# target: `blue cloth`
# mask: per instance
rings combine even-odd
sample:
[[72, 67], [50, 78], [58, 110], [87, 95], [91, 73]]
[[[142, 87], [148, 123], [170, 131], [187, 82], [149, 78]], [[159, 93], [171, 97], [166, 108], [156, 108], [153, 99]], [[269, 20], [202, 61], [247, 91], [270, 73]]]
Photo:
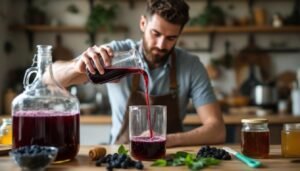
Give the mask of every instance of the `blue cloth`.
[[[176, 58], [176, 66], [177, 82], [179, 89], [178, 93], [180, 118], [183, 120], [186, 113], [186, 107], [189, 100], [191, 98], [194, 105], [196, 107], [210, 103], [215, 102], [216, 98], [214, 94], [206, 71], [203, 65], [200, 61], [198, 57], [188, 53], [182, 49], [179, 48], [175, 48]], [[126, 110], [127, 101], [130, 95], [132, 75], [123, 78], [117, 83], [106, 83], [112, 111], [112, 127], [111, 134], [112, 138], [111, 143], [114, 143], [122, 125], [124, 114]], [[146, 72], [149, 74], [149, 91], [150, 95], [163, 95], [169, 93], [169, 72], [171, 65], [170, 60], [160, 67], [153, 70], [149, 70], [148, 66], [143, 57], [142, 57], [145, 67]], [[140, 50], [141, 41], [136, 42], [132, 40], [128, 39], [123, 41], [113, 41], [108, 44], [114, 51], [127, 51], [134, 48]], [[144, 83], [141, 77], [139, 88], [140, 90], [144, 91]]]

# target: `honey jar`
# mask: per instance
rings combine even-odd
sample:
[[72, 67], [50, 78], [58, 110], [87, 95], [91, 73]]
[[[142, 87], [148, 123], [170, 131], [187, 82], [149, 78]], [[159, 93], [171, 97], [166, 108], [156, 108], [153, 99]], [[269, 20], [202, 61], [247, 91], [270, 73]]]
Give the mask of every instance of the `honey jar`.
[[270, 147], [269, 138], [269, 134], [270, 136], [268, 125], [268, 120], [263, 118], [253, 118], [251, 119], [242, 119], [241, 141], [241, 145], [242, 153], [248, 156], [256, 158], [267, 158], [269, 154], [269, 145]]
[[12, 143], [12, 122], [11, 118], [6, 118], [2, 119], [2, 124], [0, 128], [0, 135], [1, 139], [0, 143], [3, 144], [11, 145]]
[[283, 129], [281, 133], [281, 143], [282, 155], [285, 157], [300, 157], [300, 123], [297, 123], [293, 124], [285, 124], [283, 125]]

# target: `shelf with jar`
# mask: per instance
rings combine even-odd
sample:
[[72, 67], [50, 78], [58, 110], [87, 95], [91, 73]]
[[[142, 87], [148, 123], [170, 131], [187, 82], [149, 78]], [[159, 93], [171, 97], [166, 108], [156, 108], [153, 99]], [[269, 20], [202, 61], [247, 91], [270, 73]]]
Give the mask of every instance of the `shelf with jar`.
[[[245, 13], [244, 16], [242, 15], [233, 14], [235, 6], [235, 2], [233, 0], [231, 4], [228, 4], [228, 9], [227, 11], [220, 7], [219, 4], [211, 0], [207, 0], [206, 6], [198, 15], [194, 15], [184, 29], [183, 32], [184, 35], [198, 35], [200, 34], [209, 36], [208, 37], [207, 47], [203, 48], [199, 47], [183, 47], [189, 51], [202, 52], [213, 52], [214, 42], [217, 34], [244, 34], [250, 38], [248, 39], [254, 39], [255, 35], [268, 34], [282, 35], [289, 34], [300, 34], [300, 24], [299, 19], [300, 15], [299, 0], [296, 0], [288, 3], [293, 3], [291, 13], [285, 16], [281, 15], [278, 11], [269, 16], [266, 9], [258, 4], [254, 4], [256, 0], [246, 0], [243, 2], [247, 3], [249, 13]], [[262, 50], [267, 52], [284, 53], [291, 53], [300, 52], [300, 48], [297, 44], [295, 47], [283, 47], [285, 46], [276, 47], [272, 45], [272, 46]], [[182, 44], [185, 44], [184, 40]]]
[[184, 34], [195, 34], [204, 33], [202, 34], [209, 33], [300, 33], [300, 26], [294, 25], [296, 26], [290, 26], [274, 27], [272, 26], [266, 25], [264, 26], [187, 26], [183, 31]]
[[10, 27], [10, 31], [24, 31], [27, 36], [28, 41], [30, 50], [33, 50], [34, 38], [36, 32], [46, 33], [85, 33], [89, 35], [89, 44], [94, 45], [96, 41], [96, 35], [99, 33], [105, 33], [109, 34], [122, 33], [127, 34], [129, 31], [128, 27], [114, 22], [117, 17], [117, 11], [119, 7], [115, 2], [111, 3], [95, 3], [95, 0], [86, 1], [89, 6], [89, 10], [88, 14], [80, 9], [80, 5], [74, 3], [70, 3], [65, 9], [60, 17], [48, 17], [51, 16], [45, 12], [47, 11], [36, 4], [31, 0], [27, 0], [26, 5], [27, 5], [24, 17], [25, 17], [25, 23], [11, 24]]

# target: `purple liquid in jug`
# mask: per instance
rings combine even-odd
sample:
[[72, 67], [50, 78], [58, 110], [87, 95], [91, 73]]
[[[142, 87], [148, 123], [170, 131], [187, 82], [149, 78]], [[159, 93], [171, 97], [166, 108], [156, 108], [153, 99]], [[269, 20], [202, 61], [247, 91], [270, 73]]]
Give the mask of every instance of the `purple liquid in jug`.
[[17, 148], [23, 146], [32, 145], [51, 146], [56, 146], [59, 150], [55, 161], [59, 161], [68, 160], [74, 158], [78, 152], [79, 148], [79, 114], [64, 113], [60, 113], [51, 111], [20, 111], [13, 114], [13, 148]]

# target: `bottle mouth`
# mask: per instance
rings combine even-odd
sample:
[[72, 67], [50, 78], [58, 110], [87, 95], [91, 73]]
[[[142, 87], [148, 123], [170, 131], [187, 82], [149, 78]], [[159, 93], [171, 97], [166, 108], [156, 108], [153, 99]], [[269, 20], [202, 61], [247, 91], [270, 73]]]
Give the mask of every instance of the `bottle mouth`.
[[41, 53], [46, 53], [50, 51], [51, 53], [52, 49], [52, 46], [50, 45], [37, 45], [37, 47], [36, 45], [38, 54]]

